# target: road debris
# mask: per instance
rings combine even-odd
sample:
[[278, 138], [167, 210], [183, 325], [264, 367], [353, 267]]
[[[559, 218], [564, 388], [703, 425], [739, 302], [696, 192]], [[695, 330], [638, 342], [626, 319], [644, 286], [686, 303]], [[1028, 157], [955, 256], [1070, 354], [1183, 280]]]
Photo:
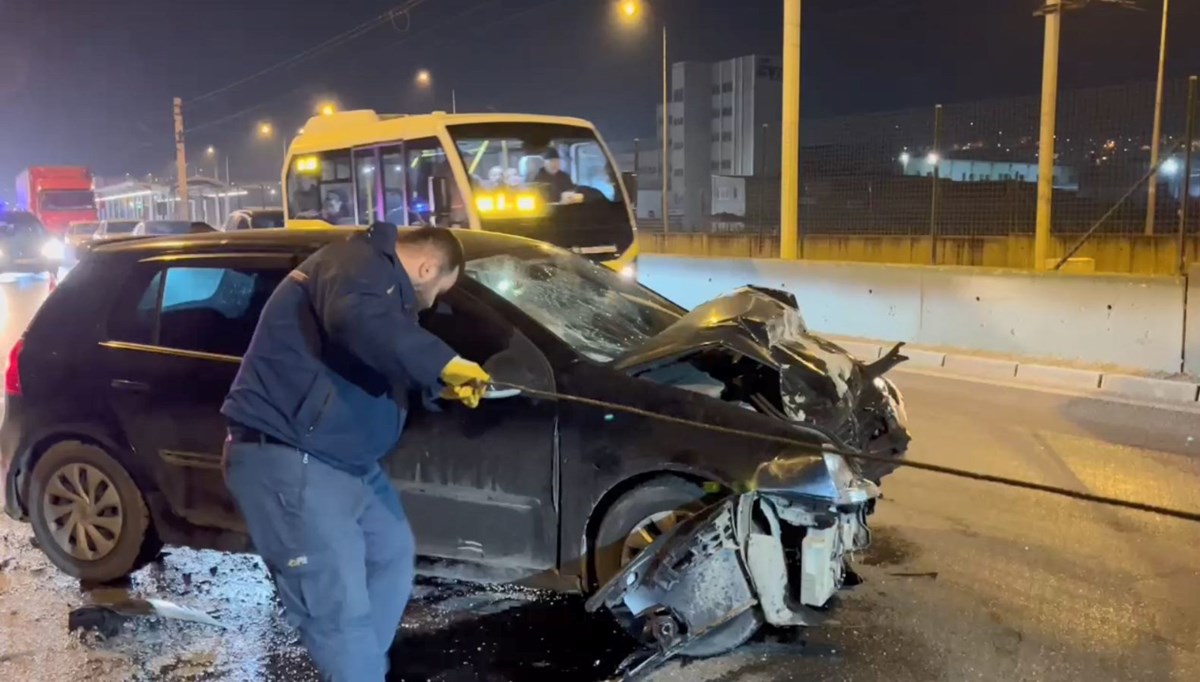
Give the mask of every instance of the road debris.
[[82, 606], [71, 611], [68, 620], [68, 629], [73, 632], [77, 630], [93, 630], [106, 638], [116, 637], [128, 621], [136, 617], [159, 617], [202, 624], [222, 629], [227, 627], [206, 613], [197, 609], [183, 607], [168, 601], [156, 599], [127, 599], [111, 603]]

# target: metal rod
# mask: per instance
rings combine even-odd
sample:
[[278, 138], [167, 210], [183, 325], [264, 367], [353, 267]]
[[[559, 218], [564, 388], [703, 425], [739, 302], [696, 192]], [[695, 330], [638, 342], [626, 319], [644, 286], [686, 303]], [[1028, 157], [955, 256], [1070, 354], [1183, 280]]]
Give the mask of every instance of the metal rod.
[[1049, 253], [1052, 214], [1053, 174], [1055, 158], [1055, 137], [1059, 60], [1059, 42], [1063, 9], [1061, 0], [1046, 0], [1042, 95], [1041, 102], [1037, 204], [1034, 252], [1034, 268], [1044, 271]]
[[[1170, 0], [1163, 0], [1162, 20], [1155, 103], [1155, 107], [1151, 145], [1150, 167], [1156, 170], [1159, 164], [1164, 86], [1164, 78], [1168, 32], [1168, 23]], [[1156, 171], [1149, 180], [1147, 213], [1144, 233], [1149, 236], [1154, 234], [1155, 228], [1158, 178]]]
[[176, 218], [188, 221], [190, 217], [188, 190], [185, 139], [181, 98], [173, 98], [174, 129], [176, 153], [177, 191], [179, 196], [179, 200], [176, 206]]
[[1193, 148], [1196, 132], [1197, 102], [1197, 76], [1190, 76], [1188, 86], [1188, 105], [1185, 139], [1184, 145], [1185, 153], [1181, 194], [1181, 202], [1179, 223], [1178, 242], [1179, 271], [1182, 275], [1186, 270], [1186, 255], [1185, 251], [1187, 230], [1189, 220], [1190, 192], [1192, 170]]
[[780, 224], [780, 257], [785, 260], [795, 259], [802, 254], [799, 232], [799, 132], [801, 79], [800, 66], [801, 18], [801, 0], [784, 0], [783, 81], [783, 105], [781, 147]]

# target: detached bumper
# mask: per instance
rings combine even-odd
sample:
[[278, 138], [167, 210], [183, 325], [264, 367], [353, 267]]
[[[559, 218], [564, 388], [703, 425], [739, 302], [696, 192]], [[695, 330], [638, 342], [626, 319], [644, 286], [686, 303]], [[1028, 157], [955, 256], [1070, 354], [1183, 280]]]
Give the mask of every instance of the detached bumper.
[[587, 601], [589, 611], [608, 608], [632, 635], [657, 651], [653, 659], [660, 660], [688, 650], [689, 646], [753, 609], [760, 621], [777, 626], [813, 626], [824, 620], [822, 610], [847, 582], [849, 553], [867, 548], [871, 536], [866, 521], [880, 492], [874, 484], [855, 477], [839, 455], [771, 463], [761, 470], [753, 492], [731, 496], [691, 517], [660, 538]]

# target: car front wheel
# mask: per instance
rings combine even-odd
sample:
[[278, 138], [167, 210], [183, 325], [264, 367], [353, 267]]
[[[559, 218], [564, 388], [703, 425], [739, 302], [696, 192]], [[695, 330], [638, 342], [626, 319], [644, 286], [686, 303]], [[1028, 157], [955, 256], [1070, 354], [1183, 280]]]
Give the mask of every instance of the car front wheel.
[[54, 565], [67, 574], [85, 581], [103, 583], [126, 577], [139, 568], [155, 553], [159, 546], [151, 528], [149, 513], [142, 494], [124, 467], [100, 447], [76, 441], [55, 444], [39, 459], [32, 471], [29, 504], [32, 526], [40, 546]]
[[[673, 477], [655, 478], [624, 494], [607, 510], [597, 533], [594, 567], [598, 585], [604, 585], [635, 557], [661, 535], [704, 506], [705, 491], [696, 484]], [[684, 647], [681, 653], [688, 656], [700, 658], [718, 655], [741, 645], [756, 633], [762, 624], [758, 609], [754, 607], [737, 615]]]

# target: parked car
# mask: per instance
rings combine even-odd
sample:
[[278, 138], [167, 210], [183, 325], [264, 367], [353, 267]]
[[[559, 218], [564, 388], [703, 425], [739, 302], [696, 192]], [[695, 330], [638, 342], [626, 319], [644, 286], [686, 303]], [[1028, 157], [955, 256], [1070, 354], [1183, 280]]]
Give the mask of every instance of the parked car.
[[216, 231], [212, 226], [204, 222], [177, 220], [152, 220], [139, 222], [130, 233], [134, 236], [155, 236], [201, 234]]
[[53, 273], [57, 271], [65, 256], [65, 247], [61, 241], [48, 233], [36, 216], [29, 212], [4, 210], [0, 214], [0, 273]]
[[285, 227], [285, 217], [282, 209], [241, 209], [231, 213], [226, 220], [222, 229], [227, 232], [252, 229], [262, 229], [281, 228]]
[[74, 221], [69, 224], [66, 235], [66, 242], [68, 247], [75, 247], [81, 244], [92, 240], [100, 225], [100, 221]]
[[136, 220], [101, 220], [98, 228], [94, 234], [94, 239], [104, 239], [109, 237], [122, 236], [127, 236], [131, 234], [140, 221]]
[[[421, 317], [424, 326], [516, 390], [493, 391], [477, 410], [440, 402], [412, 405], [403, 437], [382, 464], [404, 499], [425, 572], [488, 580], [526, 580], [560, 589], [590, 592], [610, 581], [664, 531], [756, 479], [763, 485], [749, 504], [779, 507], [773, 525], [755, 531], [771, 540], [773, 566], [786, 567], [773, 594], [791, 595], [806, 608], [823, 607], [843, 582], [850, 553], [865, 547], [877, 487], [831, 448], [832, 442], [900, 456], [907, 439], [898, 392], [879, 375], [884, 365], [865, 365], [805, 330], [793, 300], [778, 292], [746, 288], [689, 313], [652, 291], [569, 252], [530, 240], [486, 232], [459, 232], [468, 260], [463, 281]], [[223, 483], [219, 464], [226, 423], [218, 411], [269, 294], [295, 264], [329, 241], [347, 238], [346, 230], [254, 230], [176, 238], [97, 242], [49, 296], [12, 352], [5, 378], [7, 406], [0, 432], [6, 513], [31, 523], [40, 545], [60, 570], [96, 582], [125, 576], [151, 559], [163, 544], [237, 551], [249, 550], [244, 525]], [[739, 644], [765, 617], [742, 618], [718, 642], [690, 650], [696, 655]], [[624, 410], [641, 410], [739, 431], [717, 433]], [[548, 391], [623, 406], [613, 409], [546, 397]], [[809, 535], [830, 541], [815, 549], [802, 542]], [[747, 433], [785, 437], [795, 444], [750, 437]]]

